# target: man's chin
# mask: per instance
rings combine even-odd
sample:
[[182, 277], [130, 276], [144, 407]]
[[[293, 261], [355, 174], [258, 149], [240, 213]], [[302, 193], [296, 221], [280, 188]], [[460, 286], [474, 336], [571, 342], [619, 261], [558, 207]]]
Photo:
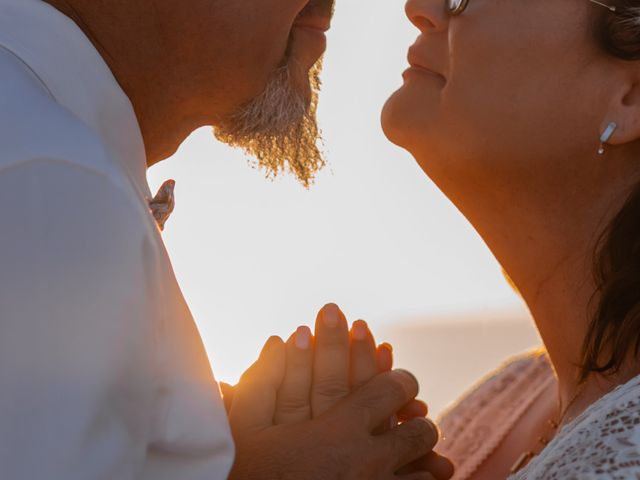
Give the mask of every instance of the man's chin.
[[214, 133], [218, 139], [232, 146], [241, 148], [256, 160], [256, 164], [265, 169], [268, 177], [274, 177], [285, 171], [291, 172], [306, 188], [312, 184], [316, 173], [326, 164], [319, 149], [320, 133], [316, 120], [316, 115], [322, 62], [318, 61], [308, 69], [302, 68], [295, 58], [289, 57], [286, 65], [277, 70], [261, 95], [240, 109], [215, 129]]
[[295, 90], [307, 109], [308, 110], [312, 107], [312, 103], [314, 99], [314, 93], [316, 90], [318, 83], [311, 78], [312, 73], [309, 71], [301, 71], [291, 73], [291, 80], [293, 89]]

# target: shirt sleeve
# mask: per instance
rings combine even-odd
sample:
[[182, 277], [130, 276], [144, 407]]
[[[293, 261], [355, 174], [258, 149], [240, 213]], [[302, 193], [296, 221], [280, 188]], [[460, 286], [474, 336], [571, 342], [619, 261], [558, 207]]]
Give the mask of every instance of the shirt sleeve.
[[0, 466], [2, 478], [14, 480], [53, 480], [134, 479], [144, 461], [154, 402], [152, 308], [145, 296], [145, 258], [149, 253], [147, 233], [139, 207], [105, 175], [87, 168], [57, 160], [39, 159], [0, 170]]

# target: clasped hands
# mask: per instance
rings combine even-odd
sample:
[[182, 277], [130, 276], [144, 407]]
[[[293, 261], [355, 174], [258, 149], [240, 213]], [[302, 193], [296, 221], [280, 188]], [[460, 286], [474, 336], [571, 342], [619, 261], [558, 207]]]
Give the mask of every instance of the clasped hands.
[[413, 375], [401, 370], [392, 370], [391, 350], [384, 345], [378, 348], [365, 322], [355, 322], [350, 333], [345, 316], [336, 305], [329, 304], [318, 313], [314, 336], [307, 327], [300, 327], [285, 343], [276, 336], [268, 340], [259, 358], [244, 374], [236, 387], [222, 386], [225, 401], [236, 446], [236, 461], [230, 476], [230, 480], [447, 480], [453, 475], [453, 467], [449, 461], [432, 451], [438, 440], [437, 427], [425, 418], [428, 407], [417, 399], [418, 385]]

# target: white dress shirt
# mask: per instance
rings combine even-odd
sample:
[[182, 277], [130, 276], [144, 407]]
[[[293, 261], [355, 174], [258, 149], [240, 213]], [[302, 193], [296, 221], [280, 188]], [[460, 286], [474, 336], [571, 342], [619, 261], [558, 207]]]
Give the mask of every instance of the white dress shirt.
[[72, 21], [41, 0], [0, 0], [0, 479], [5, 480], [220, 480], [227, 478], [233, 459], [233, 446], [224, 409], [199, 334], [175, 278], [158, 229], [147, 205], [150, 198], [142, 137], [132, 106], [96, 49]]

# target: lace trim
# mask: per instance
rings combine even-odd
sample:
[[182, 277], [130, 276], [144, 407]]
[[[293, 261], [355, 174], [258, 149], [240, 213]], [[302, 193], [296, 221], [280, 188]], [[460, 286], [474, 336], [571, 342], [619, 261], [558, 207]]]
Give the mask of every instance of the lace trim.
[[522, 470], [509, 480], [601, 480], [615, 480], [640, 479], [640, 375], [618, 387], [588, 407], [581, 415], [561, 429], [555, 439], [535, 458]]

